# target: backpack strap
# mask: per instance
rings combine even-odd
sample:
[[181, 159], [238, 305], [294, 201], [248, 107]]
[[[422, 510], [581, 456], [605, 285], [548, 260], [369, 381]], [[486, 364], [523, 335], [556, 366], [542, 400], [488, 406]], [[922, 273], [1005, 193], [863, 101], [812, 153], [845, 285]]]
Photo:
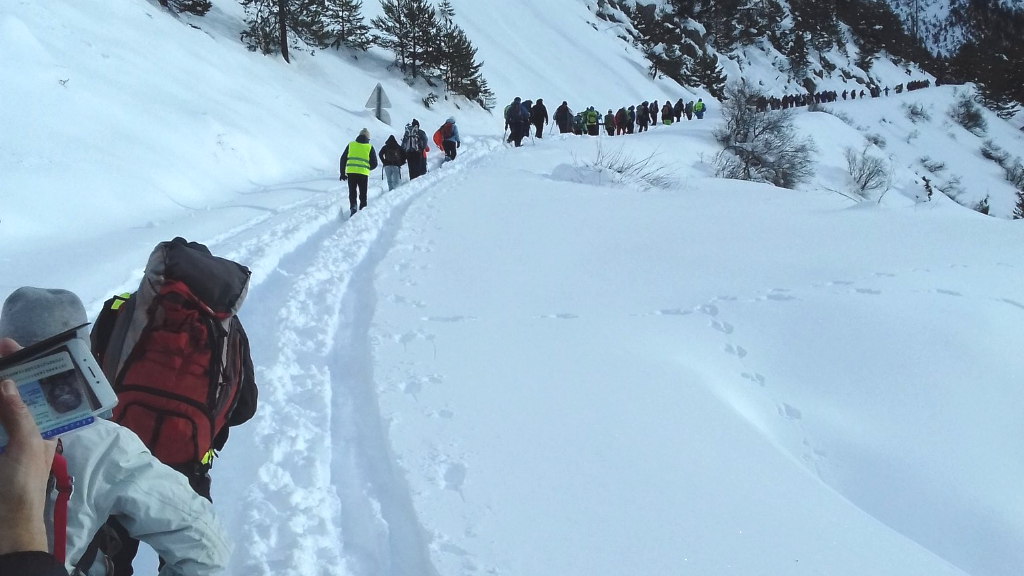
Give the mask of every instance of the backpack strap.
[[[91, 348], [95, 357], [104, 369], [108, 350], [119, 351], [123, 341], [124, 326], [120, 331], [122, 335], [118, 342], [112, 342], [117, 321], [122, 311], [129, 311], [134, 308], [130, 293], [124, 293], [112, 297], [105, 302], [101, 311], [93, 325], [90, 336]], [[107, 373], [108, 379], [113, 382], [116, 374]], [[131, 316], [130, 312], [127, 317]]]
[[56, 559], [63, 564], [66, 558], [67, 534], [68, 504], [74, 490], [74, 479], [69, 475], [67, 462], [63, 455], [62, 444], [58, 438], [57, 449], [51, 467], [51, 475], [57, 495], [54, 507], [53, 530], [53, 553]]
[[103, 525], [93, 538], [83, 555], [74, 566], [70, 576], [88, 576], [101, 551], [104, 556], [104, 563], [106, 564], [105, 575], [112, 576], [116, 570], [109, 559], [120, 551], [122, 544], [116, 532], [112, 529], [109, 522]]

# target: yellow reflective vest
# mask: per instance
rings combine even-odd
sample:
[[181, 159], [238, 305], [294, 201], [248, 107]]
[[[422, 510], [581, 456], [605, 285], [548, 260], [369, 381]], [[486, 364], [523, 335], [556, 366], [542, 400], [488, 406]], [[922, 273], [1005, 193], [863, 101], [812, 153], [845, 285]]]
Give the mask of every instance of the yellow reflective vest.
[[354, 141], [348, 145], [348, 152], [346, 166], [346, 174], [356, 174], [368, 176], [370, 173], [370, 155], [372, 146], [369, 142], [365, 144]]

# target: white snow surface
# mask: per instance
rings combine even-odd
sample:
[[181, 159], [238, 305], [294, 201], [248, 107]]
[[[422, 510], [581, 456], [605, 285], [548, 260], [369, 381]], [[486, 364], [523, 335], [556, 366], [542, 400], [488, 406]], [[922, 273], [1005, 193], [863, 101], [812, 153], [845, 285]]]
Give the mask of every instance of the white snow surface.
[[[251, 337], [261, 405], [255, 420], [235, 430], [214, 469], [214, 501], [236, 544], [229, 574], [391, 576], [692, 574], [782, 576], [1017, 576], [1024, 562], [1023, 333], [1024, 230], [1018, 221], [982, 216], [943, 195], [953, 176], [960, 176], [959, 202], [970, 205], [987, 195], [997, 217], [1012, 212], [1013, 191], [978, 148], [989, 137], [1014, 154], [1023, 149], [1021, 132], [989, 115], [989, 133], [982, 139], [947, 121], [954, 87], [831, 105], [854, 125], [824, 113], [798, 112], [797, 124], [820, 148], [815, 180], [795, 191], [712, 178], [719, 105], [711, 101], [708, 118], [614, 139], [549, 136], [512, 150], [501, 143], [501, 121], [460, 101], [423, 111], [420, 92], [379, 67], [387, 55], [296, 54], [292, 65], [245, 51], [237, 40], [239, 9], [224, 1], [194, 29], [145, 2], [54, 2], [0, 6], [0, 64], [10, 80], [0, 85], [0, 162], [0, 297], [21, 285], [72, 288], [95, 314], [109, 294], [136, 288], [149, 252], [158, 241], [182, 235], [252, 268], [252, 286], [241, 316]], [[502, 2], [456, 2], [502, 105], [513, 96], [545, 95], [551, 112], [562, 99], [606, 109], [644, 99], [690, 97], [688, 90], [647, 81], [636, 55], [609, 31], [592, 30], [584, 2], [523, 0], [519, 24], [501, 17]], [[418, 116], [428, 129], [455, 112], [465, 139], [458, 158], [417, 180], [387, 193], [373, 174], [369, 207], [350, 219], [335, 162], [346, 141], [367, 124], [378, 148], [390, 132], [361, 108], [376, 82], [386, 85], [396, 120]], [[852, 202], [843, 146], [882, 156], [892, 166], [892, 189]], [[600, 148], [660, 162], [671, 175], [670, 187], [650, 189], [587, 164]], [[921, 102], [932, 120], [912, 123], [901, 106]], [[755, 80], [771, 79], [773, 71], [748, 59]], [[947, 164], [936, 175], [924, 170], [921, 156]], [[924, 202], [923, 175], [938, 191]], [[887, 141], [883, 149], [865, 140], [876, 133]], [[906, 74], [887, 62], [878, 73]]]

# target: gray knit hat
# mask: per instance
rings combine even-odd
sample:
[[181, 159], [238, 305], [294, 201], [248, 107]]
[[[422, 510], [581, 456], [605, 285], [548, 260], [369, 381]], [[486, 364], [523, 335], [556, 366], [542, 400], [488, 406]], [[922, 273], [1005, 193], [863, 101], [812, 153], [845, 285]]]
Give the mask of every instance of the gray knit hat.
[[[29, 346], [61, 333], [88, 323], [88, 319], [83, 303], [77, 295], [67, 290], [23, 287], [16, 290], [6, 299], [0, 312], [0, 338], [12, 338], [22, 346]], [[89, 345], [89, 331], [84, 326], [77, 334]]]

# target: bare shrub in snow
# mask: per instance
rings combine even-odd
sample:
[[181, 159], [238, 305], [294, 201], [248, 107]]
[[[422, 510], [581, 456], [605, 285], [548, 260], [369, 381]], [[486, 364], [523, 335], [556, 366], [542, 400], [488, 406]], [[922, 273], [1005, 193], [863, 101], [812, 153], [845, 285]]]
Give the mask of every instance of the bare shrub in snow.
[[925, 122], [930, 122], [932, 118], [930, 113], [919, 101], [912, 104], [903, 104], [902, 107], [908, 119], [914, 123]]
[[985, 215], [989, 215], [990, 213], [989, 197], [986, 195], [983, 199], [974, 206], [973, 209], [978, 212]]
[[962, 178], [958, 175], [953, 175], [948, 180], [943, 190], [948, 197], [959, 203], [958, 198], [964, 194], [966, 190], [962, 185]]
[[844, 156], [847, 162], [849, 173], [855, 185], [853, 191], [863, 197], [867, 197], [868, 193], [879, 190], [887, 191], [891, 187], [892, 179], [892, 165], [882, 158], [868, 154], [868, 146], [858, 152], [848, 146], [844, 151]]
[[924, 156], [919, 159], [919, 161], [925, 169], [934, 174], [946, 170], [946, 165], [944, 162], [933, 160], [928, 156]]
[[1011, 155], [991, 139], [986, 139], [983, 143], [980, 150], [982, 156], [995, 162], [1005, 169], [1010, 156]]
[[885, 149], [887, 142], [884, 137], [879, 134], [873, 133], [869, 133], [864, 136], [867, 140], [881, 149]]
[[1024, 164], [1019, 157], [1011, 164], [1004, 167], [1006, 179], [1020, 191], [1024, 193]]
[[793, 124], [793, 114], [787, 110], [760, 113], [744, 104], [755, 93], [747, 86], [743, 83], [730, 85], [726, 90], [726, 100], [723, 105], [724, 124], [715, 130], [715, 137], [725, 147], [715, 158], [716, 174], [720, 177], [770, 183], [779, 187], [791, 188], [813, 177], [813, 156], [816, 148], [812, 139], [798, 134]]
[[961, 92], [958, 96], [956, 103], [950, 108], [949, 113], [950, 117], [966, 129], [977, 136], [983, 135], [987, 129], [987, 122], [984, 117], [981, 109], [967, 93]]
[[916, 139], [920, 136], [920, 131], [916, 129], [913, 129], [907, 136], [906, 141], [909, 145], [910, 144]]
[[617, 184], [632, 184], [644, 190], [670, 188], [676, 183], [675, 174], [669, 167], [656, 159], [660, 155], [656, 152], [645, 156], [635, 156], [624, 152], [622, 148], [612, 152], [606, 151], [599, 141], [594, 160], [580, 160], [574, 156], [574, 166], [579, 173], [597, 170], [608, 171], [615, 174], [615, 180]]
[[1017, 194], [1017, 200], [1013, 215], [1013, 219], [1024, 219], [1024, 191]]

